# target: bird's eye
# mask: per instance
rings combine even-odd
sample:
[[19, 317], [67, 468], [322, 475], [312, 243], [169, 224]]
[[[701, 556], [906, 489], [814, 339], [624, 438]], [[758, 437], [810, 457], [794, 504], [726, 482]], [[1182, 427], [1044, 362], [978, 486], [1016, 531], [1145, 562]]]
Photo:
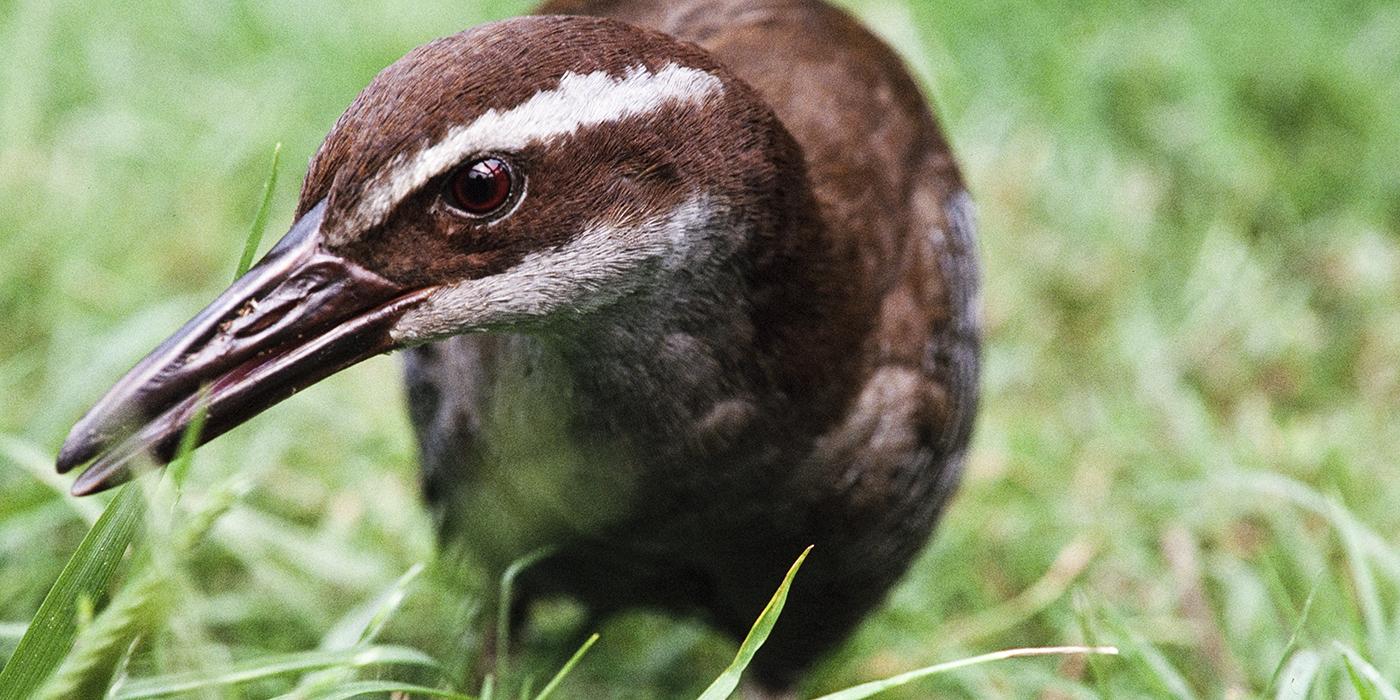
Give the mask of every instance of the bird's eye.
[[510, 201], [514, 182], [514, 178], [509, 164], [500, 158], [485, 157], [465, 165], [452, 174], [447, 184], [445, 194], [449, 204], [462, 212], [475, 217], [485, 217], [497, 212]]

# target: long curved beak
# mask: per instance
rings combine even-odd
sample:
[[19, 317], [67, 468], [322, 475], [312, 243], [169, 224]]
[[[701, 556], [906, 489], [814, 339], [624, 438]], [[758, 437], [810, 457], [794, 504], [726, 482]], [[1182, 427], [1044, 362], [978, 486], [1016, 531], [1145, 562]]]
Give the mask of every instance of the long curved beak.
[[207, 412], [199, 443], [207, 442], [306, 387], [342, 369], [395, 347], [390, 330], [403, 314], [422, 300], [430, 290], [410, 290], [325, 249], [320, 231], [326, 206], [324, 201], [306, 213], [258, 264], [130, 370], [72, 429], [56, 460], [60, 474], [95, 459], [71, 487], [74, 495], [88, 495], [117, 485], [132, 477], [132, 462], [145, 453], [161, 465], [172, 459], [182, 434], [200, 410]]

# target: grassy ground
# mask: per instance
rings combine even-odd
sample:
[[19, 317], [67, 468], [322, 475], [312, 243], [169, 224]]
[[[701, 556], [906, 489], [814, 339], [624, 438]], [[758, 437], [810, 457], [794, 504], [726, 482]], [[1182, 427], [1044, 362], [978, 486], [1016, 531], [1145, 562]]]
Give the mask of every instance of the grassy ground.
[[[810, 680], [811, 693], [1003, 647], [1089, 642], [1119, 644], [1120, 657], [1016, 660], [967, 669], [894, 692], [909, 697], [1400, 697], [1363, 677], [1400, 678], [1400, 264], [1400, 6], [1378, 1], [1244, 0], [930, 3], [862, 2], [859, 11], [911, 60], [935, 97], [981, 207], [988, 337], [984, 410], [966, 484], [929, 551], [879, 614]], [[273, 229], [286, 223], [305, 160], [343, 107], [377, 70], [424, 40], [521, 9], [520, 4], [192, 2], [96, 3], [0, 0], [0, 419], [0, 660], [6, 657], [101, 505], [65, 497], [49, 463], [67, 428], [110, 382], [228, 282], [275, 143], [284, 141], [284, 174], [273, 203]], [[363, 606], [433, 551], [430, 525], [417, 500], [409, 432], [395, 392], [396, 362], [382, 357], [324, 383], [199, 452], [184, 501], [195, 510], [234, 484], [238, 499], [194, 548], [171, 564], [175, 591], [130, 669], [132, 675], [219, 670], [238, 660], [335, 644]], [[733, 648], [692, 625], [637, 615], [613, 624], [560, 693], [578, 697], [692, 695], [725, 665]], [[441, 573], [420, 576], [382, 636], [444, 655], [472, 642], [458, 627], [472, 603]], [[569, 610], [560, 607], [528, 644], [516, 678], [556, 667], [568, 651]], [[207, 695], [256, 698], [290, 690], [294, 674]]]

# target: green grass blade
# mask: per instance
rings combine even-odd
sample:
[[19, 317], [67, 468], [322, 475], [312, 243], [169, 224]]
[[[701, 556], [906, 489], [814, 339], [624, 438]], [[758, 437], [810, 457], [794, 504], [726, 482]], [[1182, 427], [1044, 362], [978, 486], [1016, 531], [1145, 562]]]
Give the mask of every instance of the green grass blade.
[[756, 653], [768, 638], [782, 610], [795, 575], [813, 547], [808, 546], [799, 556], [787, 573], [779, 587], [761, 613], [740, 647], [733, 661], [715, 681], [702, 694], [698, 700], [723, 700], [731, 695], [738, 686], [743, 672], [747, 667]]
[[440, 665], [435, 659], [415, 649], [395, 646], [374, 646], [347, 650], [300, 652], [262, 656], [235, 663], [222, 670], [206, 672], [202, 671], [178, 673], [130, 681], [122, 685], [115, 694], [116, 700], [131, 700], [186, 693], [199, 689], [235, 685], [269, 677], [335, 666], [358, 667], [383, 664], [407, 665], [436, 668]]
[[1154, 697], [1169, 697], [1181, 700], [1197, 700], [1197, 696], [1185, 677], [1157, 647], [1112, 608], [1101, 608], [1110, 626], [1115, 630], [1124, 666], [1137, 672], [1140, 679], [1153, 686]]
[[12, 656], [0, 673], [0, 700], [19, 700], [29, 698], [61, 663], [70, 651], [77, 633], [76, 613], [82, 601], [93, 601], [105, 596], [110, 579], [135, 535], [145, 504], [140, 492], [128, 485], [119, 490], [102, 515], [89, 531], [54, 583]]
[[554, 549], [547, 547], [530, 553], [514, 561], [501, 576], [499, 587], [499, 605], [497, 613], [495, 636], [495, 676], [505, 682], [509, 659], [510, 613], [512, 605], [515, 579], [525, 570], [551, 553]]
[[[341, 650], [367, 646], [372, 644], [406, 597], [410, 586], [424, 569], [424, 564], [413, 565], [387, 589], [347, 614], [322, 637], [320, 650]], [[334, 667], [308, 674], [298, 683], [297, 690], [289, 695], [300, 697], [296, 691], [304, 693], [311, 689], [333, 687], [350, 680], [354, 670]]]
[[589, 637], [560, 669], [535, 698], [535, 700], [546, 700], [569, 674], [585, 654], [599, 639], [599, 635], [595, 633]]
[[234, 278], [235, 280], [245, 274], [252, 264], [254, 257], [263, 237], [269, 214], [272, 196], [274, 192], [278, 176], [278, 169], [282, 145], [280, 142], [275, 145], [273, 157], [268, 177], [265, 183], [261, 202], [248, 235]]
[[[107, 594], [107, 584], [129, 545], [139, 541], [137, 531], [144, 514], [150, 512], [145, 496], [133, 486], [121, 488], [80, 544], [50, 591], [30, 627], [37, 632], [30, 654], [29, 631], [0, 675], [0, 700], [18, 697], [60, 698], [103, 695], [136, 638], [154, 627], [167, 600], [168, 576], [148, 563], [132, 584], [123, 588], [95, 620], [79, 632], [76, 612], [85, 609], [90, 615], [92, 604]], [[177, 469], [171, 478], [177, 493], [190, 461], [207, 412], [201, 406], [183, 436], [174, 462]], [[229, 504], [217, 505], [193, 521], [179, 550], [192, 546]]]
[[1353, 687], [1362, 700], [1400, 700], [1400, 690], [1386, 680], [1380, 672], [1353, 649], [1339, 642], [1333, 643], [1341, 653], [1345, 667]]
[[166, 475], [174, 489], [176, 501], [183, 488], [184, 481], [193, 462], [193, 454], [198, 445], [208, 415], [207, 386], [200, 388], [196, 401], [195, 413], [183, 433], [174, 460], [166, 467]]
[[[143, 554], [123, 585], [90, 624], [83, 627], [61, 664], [44, 685], [38, 697], [47, 700], [63, 700], [76, 697], [98, 697], [104, 695], [126, 660], [136, 641], [160, 628], [175, 604], [173, 566], [202, 540], [217, 519], [231, 507], [236, 496], [231, 490], [214, 491], [199, 510], [182, 516], [182, 521], [174, 533], [162, 533], [158, 525], [148, 525]], [[150, 513], [157, 513], [170, 503], [166, 492], [167, 501], [157, 497], [150, 501]]]
[[162, 619], [171, 602], [170, 579], [157, 568], [147, 564], [138, 579], [122, 586], [113, 599], [91, 623], [82, 629], [70, 651], [36, 696], [37, 700], [63, 700], [67, 698], [100, 697], [104, 695], [134, 641], [154, 628]]
[[[391, 681], [370, 680], [350, 683], [309, 696], [294, 696], [301, 700], [344, 700], [370, 694], [383, 695], [394, 693], [400, 693], [407, 697], [426, 697], [445, 698], [449, 700], [475, 700], [471, 696], [440, 689]], [[283, 696], [286, 700], [290, 700], [293, 696]]]
[[[1310, 613], [1320, 585], [1323, 580], [1323, 572], [1319, 572], [1315, 577], [1308, 595], [1304, 601], [1302, 609], [1281, 655], [1270, 677], [1269, 682], [1261, 696], [1267, 697], [1277, 685], [1285, 666], [1293, 656], [1301, 635]], [[1280, 693], [1284, 692], [1280, 688]]]
[[916, 680], [956, 670], [1007, 659], [1039, 656], [1080, 654], [1099, 655], [1115, 655], [1119, 653], [1115, 647], [1061, 646], [1053, 647], [1025, 648], [1004, 650], [942, 663], [897, 675], [883, 680], [869, 682], [817, 698], [816, 700], [860, 700], [890, 689], [905, 685]]
[[1343, 513], [1349, 512], [1339, 498], [1334, 496], [1327, 499], [1328, 508], [1335, 514], [1332, 518], [1337, 525], [1338, 535], [1347, 559], [1356, 599], [1365, 629], [1366, 649], [1373, 654], [1384, 647], [1387, 622], [1380, 599], [1377, 583], [1368, 559], [1360, 542], [1361, 537], [1352, 517], [1343, 517]]
[[1349, 679], [1355, 692], [1360, 700], [1377, 700], [1377, 696], [1372, 687], [1373, 686], [1360, 676], [1349, 658], [1344, 656], [1343, 663]]
[[[1082, 634], [1085, 645], [1092, 647], [1100, 646], [1097, 632], [1094, 623], [1092, 606], [1087, 593], [1081, 589], [1076, 589], [1072, 596], [1072, 602], [1074, 613]], [[1116, 696], [1107, 680], [1108, 676], [1107, 671], [1099, 662], [1099, 655], [1095, 654], [1087, 656], [1090, 675], [1100, 697], [1106, 700], [1111, 700]]]
[[495, 678], [493, 674], [489, 673], [483, 678], [479, 697], [483, 700], [492, 700], [495, 695]]
[[372, 643], [404, 601], [412, 584], [424, 570], [424, 564], [418, 563], [413, 565], [389, 587], [362, 606], [354, 610], [344, 618], [322, 638], [321, 649], [342, 649]]
[[[1279, 684], [1275, 700], [1307, 700], [1313, 685], [1321, 668], [1322, 657], [1312, 650], [1302, 649], [1289, 656], [1281, 676], [1284, 680]], [[1257, 697], [1269, 697], [1267, 692]]]

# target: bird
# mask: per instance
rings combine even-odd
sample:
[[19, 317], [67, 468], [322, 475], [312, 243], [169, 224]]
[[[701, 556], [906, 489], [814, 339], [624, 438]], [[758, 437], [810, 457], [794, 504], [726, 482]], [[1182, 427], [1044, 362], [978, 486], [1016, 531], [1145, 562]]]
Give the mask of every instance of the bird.
[[516, 583], [523, 602], [569, 597], [601, 617], [637, 607], [697, 618], [723, 634], [741, 640], [800, 551], [814, 546], [771, 636], [749, 667], [762, 688], [788, 690], [874, 610], [919, 554], [960, 480], [977, 411], [981, 336], [975, 211], [951, 148], [919, 86], [897, 54], [849, 14], [819, 0], [552, 0], [530, 15], [483, 24], [418, 47], [380, 72], [339, 117], [309, 163], [290, 230], [256, 265], [127, 373], [75, 424], [57, 456], [60, 473], [88, 464], [71, 489], [80, 496], [132, 479], [143, 460], [166, 463], [197, 414], [203, 414], [202, 444], [302, 389], [373, 355], [401, 351], [408, 407], [421, 461], [421, 488], [441, 533], [489, 570], [500, 571], [527, 552], [546, 552]]

